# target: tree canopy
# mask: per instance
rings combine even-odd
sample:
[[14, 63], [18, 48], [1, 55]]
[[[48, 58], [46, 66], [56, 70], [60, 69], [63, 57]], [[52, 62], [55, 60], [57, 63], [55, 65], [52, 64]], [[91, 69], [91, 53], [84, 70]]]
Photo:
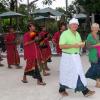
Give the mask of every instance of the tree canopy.
[[76, 3], [81, 6], [86, 10], [86, 12], [92, 13], [96, 13], [100, 12], [100, 0], [75, 0]]

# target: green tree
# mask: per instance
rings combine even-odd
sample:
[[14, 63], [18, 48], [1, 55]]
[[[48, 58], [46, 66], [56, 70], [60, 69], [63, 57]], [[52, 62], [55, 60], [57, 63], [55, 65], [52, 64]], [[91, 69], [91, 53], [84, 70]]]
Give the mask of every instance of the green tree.
[[100, 0], [78, 0], [74, 1], [78, 3], [77, 4], [81, 5], [87, 12], [93, 13], [94, 12], [95, 13], [100, 12]]
[[25, 4], [20, 4], [18, 8], [18, 12], [23, 14], [26, 15], [27, 15], [27, 5]]
[[8, 9], [12, 11], [16, 11], [17, 12], [18, 5], [18, 1], [24, 1], [22, 0], [0, 0], [1, 3]]
[[92, 17], [92, 22], [95, 22], [95, 14], [100, 13], [100, 0], [75, 0], [76, 4], [78, 4], [78, 5], [83, 7], [85, 10], [88, 16], [91, 15]]
[[61, 7], [57, 7], [56, 10], [63, 13], [66, 13], [65, 9]]
[[6, 11], [7, 10], [4, 5], [3, 6], [1, 2], [0, 4], [0, 13], [2, 13]]

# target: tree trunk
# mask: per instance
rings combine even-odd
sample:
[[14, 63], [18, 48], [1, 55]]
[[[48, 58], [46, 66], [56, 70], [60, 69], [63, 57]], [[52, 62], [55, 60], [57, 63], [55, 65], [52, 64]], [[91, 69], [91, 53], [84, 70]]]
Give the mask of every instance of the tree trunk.
[[95, 14], [93, 12], [91, 15], [91, 20], [93, 24], [95, 21]]
[[66, 7], [66, 20], [67, 22], [68, 12], [67, 14], [68, 10], [67, 12], [68, 8], [68, 0], [65, 1]]
[[85, 24], [86, 22], [85, 29], [86, 33], [90, 32], [90, 14], [88, 12], [87, 15], [86, 21]]
[[66, 0], [66, 14], [67, 16], [67, 12], [68, 4], [68, 0]]
[[30, 7], [29, 6], [29, 0], [27, 0], [27, 6], [28, 18], [29, 18]]
[[[13, 11], [14, 11], [14, 7], [15, 9], [14, 4], [14, 0], [11, 0], [10, 3], [10, 10]], [[10, 25], [12, 25], [12, 16], [10, 19]]]

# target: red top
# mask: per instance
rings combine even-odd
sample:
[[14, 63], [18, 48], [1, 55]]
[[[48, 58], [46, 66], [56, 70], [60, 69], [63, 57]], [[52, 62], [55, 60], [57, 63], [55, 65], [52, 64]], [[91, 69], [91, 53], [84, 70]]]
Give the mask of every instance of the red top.
[[[40, 53], [40, 51], [36, 43], [34, 42], [30, 44], [24, 46], [24, 59], [35, 59], [33, 60], [40, 59], [41, 58]], [[26, 32], [24, 35], [24, 44], [33, 40], [31, 38], [29, 32]]]
[[7, 48], [12, 48], [17, 46], [15, 45], [14, 42], [16, 38], [16, 34], [14, 33], [9, 33], [5, 35], [5, 41]]
[[51, 49], [49, 44], [49, 40], [47, 36], [44, 36], [49, 34], [50, 33], [43, 31], [42, 30], [39, 34], [41, 38], [42, 36], [44, 38], [43, 43], [44, 41], [44, 45], [45, 43], [47, 47], [45, 48], [41, 48], [42, 55], [43, 59], [43, 61], [47, 61], [51, 56]]
[[55, 43], [56, 48], [56, 52], [59, 54], [60, 53], [61, 55], [61, 50], [59, 46], [59, 41], [61, 33], [59, 31], [55, 33], [54, 34], [54, 35], [52, 39], [53, 43]]

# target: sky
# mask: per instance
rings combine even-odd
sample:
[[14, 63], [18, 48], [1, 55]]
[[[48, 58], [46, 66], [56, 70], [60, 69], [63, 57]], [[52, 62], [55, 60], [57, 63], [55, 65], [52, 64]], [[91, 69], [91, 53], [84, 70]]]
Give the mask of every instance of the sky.
[[[65, 0], [55, 0], [57, 1], [53, 1], [52, 5], [48, 6], [55, 9], [57, 7], [64, 7], [65, 9]], [[44, 5], [43, 6], [42, 1], [44, 0], [39, 0], [36, 4], [38, 8], [42, 8], [49, 7]], [[73, 1], [75, 0], [68, 0], [68, 4], [69, 6], [72, 2]], [[27, 0], [23, 0], [23, 3], [27, 3]], [[29, 0], [30, 2], [34, 0]]]

